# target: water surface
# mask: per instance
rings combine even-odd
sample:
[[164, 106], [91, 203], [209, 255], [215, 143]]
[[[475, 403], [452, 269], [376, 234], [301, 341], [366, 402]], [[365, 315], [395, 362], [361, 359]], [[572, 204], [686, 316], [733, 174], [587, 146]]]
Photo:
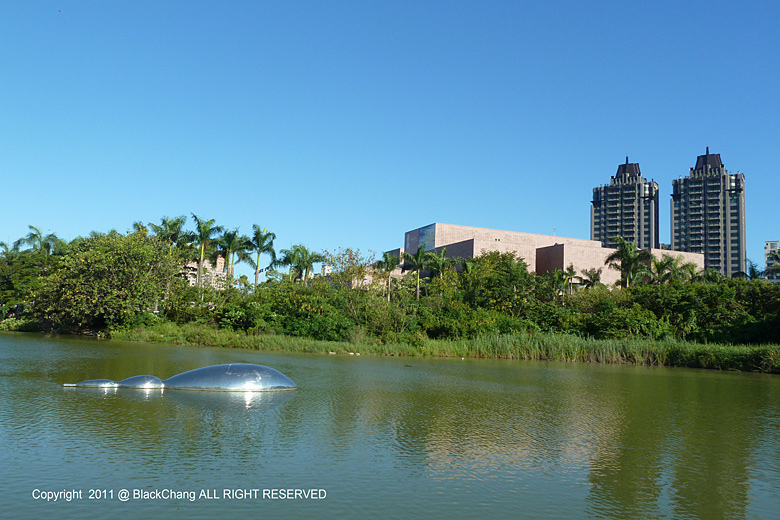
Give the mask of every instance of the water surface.
[[[778, 376], [667, 368], [451, 359], [402, 359], [359, 356], [298, 355], [7, 334], [0, 335], [0, 518], [55, 517], [235, 518], [240, 516], [306, 518], [444, 518], [473, 516], [483, 518], [776, 518], [780, 507], [780, 380]], [[155, 390], [62, 388], [63, 383], [99, 378], [120, 379], [145, 373], [164, 378], [201, 366], [238, 362], [263, 364], [283, 372], [300, 387], [296, 392], [246, 394]], [[275, 489], [324, 490], [325, 499], [262, 499], [262, 491]], [[34, 491], [82, 490], [82, 499], [50, 503], [32, 496]], [[151, 495], [167, 490], [179, 498], [133, 499], [133, 492]], [[105, 490], [105, 497], [89, 500], [89, 490]], [[124, 488], [132, 495], [126, 503], [116, 497]], [[193, 502], [181, 493], [196, 493]]]

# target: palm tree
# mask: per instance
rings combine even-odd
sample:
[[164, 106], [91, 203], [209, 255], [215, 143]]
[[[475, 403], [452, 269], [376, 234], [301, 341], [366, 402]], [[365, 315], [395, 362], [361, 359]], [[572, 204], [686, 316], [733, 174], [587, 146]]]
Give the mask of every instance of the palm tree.
[[30, 233], [26, 236], [14, 242], [13, 248], [18, 250], [20, 246], [29, 245], [33, 251], [44, 254], [47, 256], [51, 254], [53, 250], [63, 247], [64, 242], [53, 233], [45, 235], [35, 226], [29, 225]]
[[256, 252], [258, 260], [249, 262], [255, 269], [255, 286], [259, 284], [260, 262], [260, 258], [261, 254], [267, 254], [272, 258], [267, 267], [271, 267], [276, 261], [276, 253], [273, 246], [276, 235], [265, 228], [261, 230], [257, 224], [253, 224], [253, 234], [250, 238], [251, 246], [251, 250]]
[[591, 288], [601, 284], [601, 275], [603, 268], [589, 268], [581, 271], [582, 276], [578, 276], [580, 284], [587, 288]]
[[756, 263], [748, 259], [746, 259], [747, 272], [737, 272], [732, 274], [732, 278], [737, 278], [751, 280], [756, 280], [762, 278], [764, 273], [759, 269]]
[[166, 216], [161, 219], [160, 226], [149, 222], [149, 227], [156, 236], [164, 240], [168, 241], [172, 244], [179, 247], [190, 244], [196, 239], [193, 233], [184, 231], [184, 226], [186, 223], [186, 217], [182, 216], [170, 218]]
[[132, 223], [133, 232], [135, 233], [140, 232], [144, 234], [145, 235], [147, 235], [149, 231], [148, 227], [145, 225], [140, 221], [136, 221]]
[[216, 252], [225, 258], [225, 269], [228, 279], [232, 278], [234, 274], [234, 265], [238, 262], [250, 258], [247, 252], [251, 246], [251, 244], [248, 237], [239, 235], [238, 227], [231, 231], [225, 231], [221, 237], [216, 242]]
[[446, 269], [453, 265], [453, 259], [446, 257], [446, 246], [439, 253], [431, 252], [426, 253], [426, 266], [430, 271], [431, 278], [442, 277]]
[[767, 266], [765, 272], [766, 277], [774, 276], [780, 274], [780, 250], [775, 250], [768, 253], [766, 261]]
[[643, 251], [637, 250], [633, 242], [629, 242], [620, 237], [616, 237], [615, 241], [617, 245], [617, 249], [606, 258], [605, 264], [611, 268], [620, 271], [621, 275], [620, 285], [624, 287], [629, 287], [638, 277], [642, 269], [644, 269], [652, 257], [649, 251]]
[[221, 226], [215, 226], [215, 219], [205, 220], [200, 218], [193, 213], [192, 216], [196, 224], [195, 242], [199, 248], [199, 262], [197, 276], [197, 285], [201, 287], [201, 281], [206, 253], [209, 248], [211, 241], [220, 233], [225, 229]]
[[298, 263], [296, 266], [297, 271], [303, 275], [304, 281], [307, 281], [310, 273], [313, 269], [314, 264], [323, 262], [327, 259], [322, 253], [310, 251], [306, 246], [300, 244], [293, 247], [297, 249], [297, 255]]
[[4, 242], [0, 242], [0, 252], [1, 250], [3, 256], [8, 257], [14, 249], [13, 248], [9, 248], [7, 244]]
[[708, 269], [703, 269], [697, 273], [693, 279], [695, 281], [707, 283], [716, 284], [720, 283], [726, 279], [724, 275], [717, 270], [710, 268], [706, 268]]
[[559, 269], [555, 269], [551, 274], [550, 280], [555, 297], [563, 295], [567, 289], [568, 285], [567, 275], [565, 271]]
[[566, 286], [568, 287], [568, 291], [569, 295], [572, 295], [574, 291], [573, 286], [573, 282], [576, 275], [576, 271], [573, 265], [574, 264], [570, 264], [566, 270], [563, 273], [565, 280]]
[[[308, 280], [309, 274], [312, 269], [314, 264], [325, 261], [325, 256], [320, 253], [310, 251], [306, 246], [296, 244], [290, 249], [284, 249], [280, 251], [282, 257], [276, 261], [275, 265], [285, 266], [289, 267], [289, 277], [291, 281], [301, 278], [305, 281]], [[295, 271], [295, 277], [292, 276]]]
[[297, 272], [294, 278], [293, 275], [293, 271], [294, 267], [298, 262], [298, 251], [293, 247], [289, 249], [282, 249], [280, 252], [281, 256], [275, 261], [274, 266], [281, 266], [288, 267], [289, 271], [288, 270], [289, 281], [294, 281], [292, 280], [298, 278]]
[[413, 255], [404, 251], [403, 256], [404, 262], [402, 266], [402, 270], [416, 272], [416, 297], [419, 301], [420, 291], [420, 271], [427, 268], [428, 257], [426, 255], [425, 249], [419, 246], [417, 252]]
[[390, 301], [391, 279], [390, 273], [397, 268], [400, 263], [401, 259], [400, 257], [389, 252], [384, 252], [381, 260], [375, 262], [374, 267], [379, 270], [382, 271], [387, 280], [386, 287], [388, 301]]

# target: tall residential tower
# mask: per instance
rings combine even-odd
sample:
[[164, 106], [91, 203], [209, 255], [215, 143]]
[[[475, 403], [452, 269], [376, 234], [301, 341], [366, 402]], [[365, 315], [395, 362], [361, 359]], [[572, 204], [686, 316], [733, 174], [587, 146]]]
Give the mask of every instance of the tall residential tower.
[[658, 231], [659, 223], [658, 211], [659, 195], [658, 184], [642, 177], [638, 163], [629, 163], [627, 156], [626, 163], [619, 165], [616, 175], [611, 178], [610, 184], [594, 188], [591, 210], [591, 240], [600, 241], [604, 247], [615, 247], [614, 238], [621, 237], [640, 248], [660, 248]]
[[704, 254], [704, 267], [714, 269], [727, 276], [745, 271], [746, 256], [744, 175], [740, 173], [733, 174], [727, 171], [718, 154], [710, 154], [707, 146], [705, 155], [698, 156], [695, 167], [690, 169], [689, 176], [672, 181], [673, 187], [671, 206], [671, 219], [672, 249]]

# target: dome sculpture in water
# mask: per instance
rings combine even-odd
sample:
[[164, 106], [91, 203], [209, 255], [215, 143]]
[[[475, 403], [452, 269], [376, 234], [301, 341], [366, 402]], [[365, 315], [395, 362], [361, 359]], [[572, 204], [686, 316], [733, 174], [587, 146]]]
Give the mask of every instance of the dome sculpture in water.
[[297, 389], [296, 384], [282, 373], [272, 368], [255, 364], [233, 363], [199, 368], [175, 375], [165, 380], [149, 375], [134, 376], [117, 382], [109, 379], [98, 379], [85, 381], [77, 383], [65, 383], [65, 387], [118, 388], [154, 389], [168, 389], [245, 392], [276, 391], [293, 390]]

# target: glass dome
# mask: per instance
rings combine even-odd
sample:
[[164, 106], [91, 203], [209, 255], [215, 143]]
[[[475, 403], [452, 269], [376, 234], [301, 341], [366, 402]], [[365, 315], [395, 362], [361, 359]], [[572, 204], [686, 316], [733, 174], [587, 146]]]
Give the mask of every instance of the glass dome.
[[294, 382], [278, 371], [269, 367], [251, 364], [235, 363], [205, 367], [178, 374], [164, 381], [165, 388], [196, 390], [241, 391], [260, 391], [293, 390], [297, 388]]
[[146, 375], [133, 376], [117, 382], [109, 379], [98, 379], [85, 381], [77, 383], [65, 383], [65, 387], [113, 388], [166, 389], [251, 392], [293, 390], [297, 389], [295, 383], [286, 376], [273, 368], [254, 364], [235, 363], [210, 366], [192, 370], [171, 377], [163, 381], [156, 376]]

